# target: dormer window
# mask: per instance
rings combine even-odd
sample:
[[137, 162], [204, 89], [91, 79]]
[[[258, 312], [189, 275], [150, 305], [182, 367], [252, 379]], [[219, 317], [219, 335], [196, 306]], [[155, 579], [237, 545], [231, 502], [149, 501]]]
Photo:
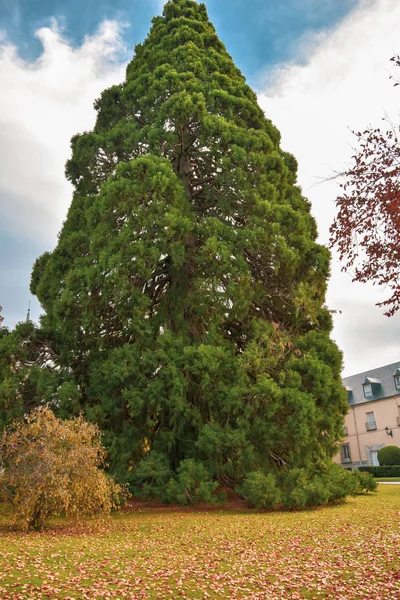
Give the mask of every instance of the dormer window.
[[364, 393], [364, 397], [367, 398], [371, 398], [373, 397], [373, 393], [372, 386], [371, 384], [363, 384]]
[[346, 385], [345, 389], [347, 393], [347, 399], [349, 404], [353, 404], [353, 392], [351, 388], [347, 386]]
[[367, 376], [363, 384], [364, 398], [368, 399], [372, 398], [379, 394], [379, 390], [381, 386], [381, 384], [380, 380], [371, 378]]
[[400, 391], [400, 368], [397, 368], [397, 369], [393, 376], [394, 378], [395, 389]]

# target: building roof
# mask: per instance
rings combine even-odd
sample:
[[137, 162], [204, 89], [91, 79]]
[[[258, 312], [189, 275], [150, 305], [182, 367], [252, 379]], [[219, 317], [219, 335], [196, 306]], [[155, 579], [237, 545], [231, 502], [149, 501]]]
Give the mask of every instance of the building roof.
[[[358, 374], [343, 378], [343, 384], [348, 393], [349, 405], [355, 405], [370, 402], [394, 396], [400, 394], [400, 388], [396, 390], [394, 375], [400, 375], [400, 361], [395, 363], [363, 372]], [[363, 384], [372, 384], [372, 396], [367, 399], [364, 395]]]

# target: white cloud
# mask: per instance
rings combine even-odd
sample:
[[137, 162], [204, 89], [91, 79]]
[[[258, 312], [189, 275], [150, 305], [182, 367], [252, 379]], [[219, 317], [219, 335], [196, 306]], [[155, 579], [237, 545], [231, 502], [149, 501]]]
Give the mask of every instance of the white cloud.
[[73, 134], [92, 128], [95, 117], [92, 101], [107, 87], [123, 80], [125, 67], [121, 65], [121, 57], [126, 58], [120, 34], [122, 26], [115, 22], [105, 21], [94, 36], [86, 37], [80, 48], [74, 48], [62, 35], [55, 22], [48, 28], [40, 29], [37, 34], [43, 46], [43, 53], [33, 64], [20, 59], [14, 46], [5, 39], [0, 40], [0, 168], [0, 218], [3, 226], [27, 238], [36, 239], [47, 239], [49, 243], [53, 243], [71, 201], [71, 188], [64, 178], [64, 165], [70, 154], [69, 141]]
[[[281, 131], [283, 147], [293, 153], [299, 161], [299, 181], [313, 205], [313, 213], [317, 219], [321, 241], [326, 243], [329, 236], [329, 227], [335, 215], [334, 201], [339, 192], [338, 182], [322, 182], [343, 169], [351, 158], [354, 139], [349, 129], [363, 129], [370, 125], [384, 127], [382, 119], [386, 111], [394, 119], [399, 119], [400, 89], [389, 80], [390, 57], [400, 50], [398, 35], [400, 28], [400, 3], [396, 0], [360, 0], [358, 6], [333, 30], [304, 41], [299, 53], [302, 59], [302, 65], [293, 64], [283, 65], [276, 69], [268, 87], [259, 94], [259, 100], [267, 115]], [[344, 352], [346, 374], [350, 374], [389, 362], [393, 362], [400, 357], [400, 344], [392, 334], [400, 325], [400, 315], [390, 319], [383, 316], [382, 309], [375, 308], [374, 303], [385, 298], [385, 292], [368, 285], [352, 284], [349, 275], [341, 274], [339, 261], [334, 257], [328, 300], [330, 307], [344, 311], [335, 318], [334, 336]]]

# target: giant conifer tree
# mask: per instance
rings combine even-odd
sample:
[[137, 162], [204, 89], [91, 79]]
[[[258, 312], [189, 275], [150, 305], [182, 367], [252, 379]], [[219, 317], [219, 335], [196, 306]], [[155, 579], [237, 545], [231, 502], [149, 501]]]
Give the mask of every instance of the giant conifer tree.
[[133, 473], [144, 457], [157, 454], [175, 471], [185, 458], [202, 462], [212, 477], [233, 484], [252, 471], [277, 474], [303, 468], [307, 474], [326, 467], [337, 448], [347, 404], [340, 380], [341, 355], [329, 337], [331, 318], [323, 303], [329, 268], [329, 252], [316, 243], [316, 226], [308, 203], [296, 185], [296, 159], [281, 150], [279, 132], [264, 115], [254, 95], [219, 39], [203, 5], [190, 0], [170, 0], [161, 16], [154, 18], [149, 36], [136, 50], [123, 83], [106, 90], [95, 104], [98, 113], [94, 131], [74, 136], [66, 173], [76, 190], [55, 251], [37, 259], [31, 284], [45, 311], [43, 326], [54, 332], [54, 354], [64, 381], [57, 391], [61, 416], [82, 411], [103, 429], [114, 469], [120, 474]]

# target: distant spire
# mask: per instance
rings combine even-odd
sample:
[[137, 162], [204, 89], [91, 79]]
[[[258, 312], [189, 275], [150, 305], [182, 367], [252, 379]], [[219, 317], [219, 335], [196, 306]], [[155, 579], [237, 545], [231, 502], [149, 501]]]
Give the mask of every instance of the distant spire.
[[26, 321], [28, 324], [31, 320], [30, 315], [30, 306], [31, 302], [29, 301], [27, 314]]

